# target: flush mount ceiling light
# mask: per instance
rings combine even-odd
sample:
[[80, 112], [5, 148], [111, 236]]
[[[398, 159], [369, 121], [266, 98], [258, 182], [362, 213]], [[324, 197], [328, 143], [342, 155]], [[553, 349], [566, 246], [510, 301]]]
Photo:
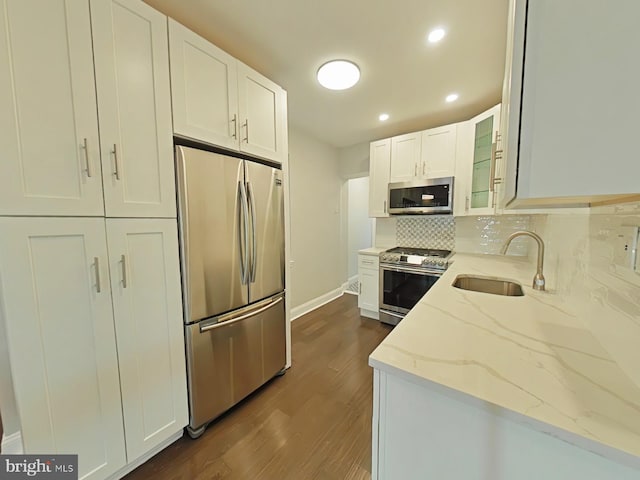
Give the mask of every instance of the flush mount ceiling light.
[[317, 78], [319, 83], [326, 88], [332, 90], [344, 90], [352, 87], [360, 80], [360, 71], [357, 65], [352, 62], [344, 60], [335, 60], [326, 63], [321, 66], [317, 73]]
[[446, 33], [444, 29], [442, 28], [436, 28], [430, 32], [427, 38], [430, 43], [436, 43], [443, 39]]
[[454, 93], [447, 95], [446, 99], [445, 97], [446, 102], [450, 103], [455, 101], [458, 99], [459, 95], [457, 93]]
[[379, 121], [385, 121], [389, 119], [389, 114], [385, 113], [383, 113], [379, 115]]

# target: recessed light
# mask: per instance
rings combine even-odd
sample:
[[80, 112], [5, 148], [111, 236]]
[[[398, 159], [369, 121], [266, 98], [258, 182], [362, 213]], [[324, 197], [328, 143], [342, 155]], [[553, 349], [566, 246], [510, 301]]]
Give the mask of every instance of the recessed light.
[[385, 121], [389, 119], [389, 114], [385, 113], [383, 113], [379, 115], [379, 120], [381, 121]]
[[357, 65], [352, 62], [344, 60], [335, 60], [326, 63], [321, 66], [317, 73], [318, 82], [327, 89], [336, 90], [344, 90], [352, 87], [360, 80], [360, 71]]
[[428, 40], [430, 43], [434, 43], [438, 42], [444, 38], [445, 34], [446, 33], [444, 29], [440, 28], [437, 28], [430, 32], [428, 36]]
[[456, 93], [453, 93], [448, 95], [447, 96], [445, 100], [449, 103], [456, 101], [459, 97], [460, 96]]

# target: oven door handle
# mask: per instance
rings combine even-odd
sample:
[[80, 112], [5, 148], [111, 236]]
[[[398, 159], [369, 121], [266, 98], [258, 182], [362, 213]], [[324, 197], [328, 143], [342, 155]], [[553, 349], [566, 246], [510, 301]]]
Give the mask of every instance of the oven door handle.
[[380, 270], [383, 271], [385, 270], [390, 271], [405, 273], [414, 273], [424, 275], [428, 275], [441, 277], [443, 273], [442, 271], [429, 270], [425, 269], [411, 268], [395, 266], [380, 265]]

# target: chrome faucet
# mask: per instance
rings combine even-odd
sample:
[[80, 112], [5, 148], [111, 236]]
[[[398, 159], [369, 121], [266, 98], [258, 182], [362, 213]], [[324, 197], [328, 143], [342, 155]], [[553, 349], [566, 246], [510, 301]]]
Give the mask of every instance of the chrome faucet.
[[529, 231], [518, 231], [511, 234], [506, 240], [501, 250], [501, 254], [505, 255], [512, 240], [520, 236], [528, 236], [532, 238], [538, 243], [537, 270], [533, 280], [533, 290], [545, 291], [545, 279], [543, 273], [544, 247], [544, 243], [541, 237], [534, 233]]

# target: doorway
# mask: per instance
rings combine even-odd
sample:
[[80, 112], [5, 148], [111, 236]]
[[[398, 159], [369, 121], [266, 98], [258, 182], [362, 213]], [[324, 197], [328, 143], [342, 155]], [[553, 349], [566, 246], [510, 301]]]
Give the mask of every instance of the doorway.
[[347, 180], [347, 244], [348, 252], [347, 256], [348, 274], [348, 285], [347, 292], [357, 294], [358, 292], [358, 251], [372, 246], [373, 219], [369, 218], [368, 213], [369, 191], [369, 177], [360, 177]]

